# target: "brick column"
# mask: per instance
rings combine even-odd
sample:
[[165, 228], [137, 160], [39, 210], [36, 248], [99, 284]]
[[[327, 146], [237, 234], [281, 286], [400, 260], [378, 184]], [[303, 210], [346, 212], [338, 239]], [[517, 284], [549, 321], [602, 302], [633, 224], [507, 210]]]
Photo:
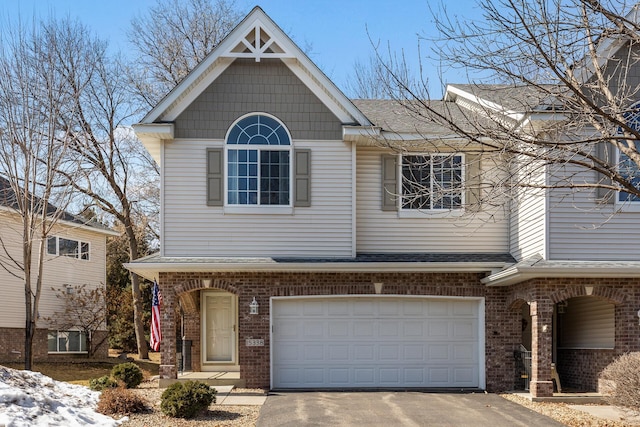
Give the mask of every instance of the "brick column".
[[551, 301], [538, 299], [530, 304], [530, 311], [532, 322], [532, 378], [530, 384], [530, 392], [533, 397], [549, 397], [553, 395], [553, 384], [551, 380], [552, 346], [552, 331], [553, 305]]
[[189, 313], [185, 313], [184, 318], [185, 339], [191, 340], [191, 364], [192, 370], [196, 372], [201, 370], [201, 359], [200, 318], [200, 312], [191, 312]]
[[162, 340], [160, 346], [161, 358], [159, 370], [159, 377], [162, 379], [177, 379], [176, 346], [176, 326], [178, 321], [176, 311], [177, 299], [172, 284], [166, 280], [163, 280], [162, 273], [159, 282], [159, 286], [162, 297], [162, 305], [160, 311]]

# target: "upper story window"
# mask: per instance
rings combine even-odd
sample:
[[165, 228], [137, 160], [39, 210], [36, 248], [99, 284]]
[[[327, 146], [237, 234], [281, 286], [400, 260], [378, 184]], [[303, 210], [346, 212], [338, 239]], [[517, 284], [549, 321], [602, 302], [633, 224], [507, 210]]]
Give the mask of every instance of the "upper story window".
[[270, 205], [291, 206], [291, 142], [289, 134], [284, 125], [274, 118], [263, 114], [255, 114], [243, 118], [233, 125], [229, 131], [226, 140], [226, 165], [227, 169], [226, 192], [226, 205], [252, 205], [265, 206]]
[[[637, 164], [633, 161], [624, 153], [619, 153], [618, 168], [620, 173], [624, 178], [632, 183], [636, 188], [640, 188], [640, 172]], [[628, 125], [635, 130], [640, 130], [640, 104], [635, 104], [631, 109], [631, 110], [624, 115]], [[640, 197], [619, 190], [618, 195], [618, 202], [640, 202]], [[636, 142], [636, 150], [640, 149], [640, 143]]]
[[86, 242], [59, 237], [48, 237], [47, 242], [47, 253], [51, 255], [64, 256], [85, 260], [89, 260], [90, 244]]
[[406, 210], [450, 210], [461, 209], [463, 205], [463, 169], [464, 159], [462, 154], [439, 154], [435, 155], [408, 155], [402, 156], [402, 186], [401, 209]]

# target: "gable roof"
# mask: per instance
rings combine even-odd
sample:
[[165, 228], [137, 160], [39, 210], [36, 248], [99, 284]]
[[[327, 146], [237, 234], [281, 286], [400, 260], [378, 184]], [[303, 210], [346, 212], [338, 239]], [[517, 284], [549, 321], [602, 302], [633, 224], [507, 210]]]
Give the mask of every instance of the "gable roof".
[[265, 58], [279, 58], [316, 95], [343, 124], [352, 124], [369, 125], [368, 120], [337, 87], [307, 56], [260, 7], [256, 6], [206, 57], [135, 126], [137, 134], [152, 130], [144, 125], [172, 122], [237, 58], [250, 58], [258, 62]]
[[[93, 220], [89, 220], [63, 210], [58, 220], [69, 225], [108, 235], [117, 236], [121, 234]], [[11, 182], [4, 177], [0, 176], [0, 209], [4, 208], [5, 210], [17, 211], [19, 208], [17, 196], [11, 184]], [[50, 203], [47, 206], [47, 214], [55, 214], [59, 209]], [[37, 199], [37, 203], [40, 203], [40, 199]]]

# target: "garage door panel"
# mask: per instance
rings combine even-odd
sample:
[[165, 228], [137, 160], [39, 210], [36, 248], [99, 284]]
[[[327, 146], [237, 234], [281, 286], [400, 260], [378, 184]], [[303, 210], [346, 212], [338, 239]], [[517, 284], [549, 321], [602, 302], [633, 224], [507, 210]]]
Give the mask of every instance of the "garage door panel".
[[328, 346], [328, 357], [330, 361], [335, 361], [348, 362], [350, 359], [350, 353], [348, 345], [334, 345], [332, 346]]
[[369, 321], [353, 321], [353, 338], [357, 339], [360, 338], [373, 338], [374, 334], [374, 324]]
[[353, 351], [354, 357], [354, 362], [369, 362], [374, 361], [375, 356], [374, 349], [374, 344], [353, 344], [354, 353]]
[[[418, 387], [479, 387], [479, 349], [483, 348], [479, 341], [479, 301], [475, 300], [383, 297], [274, 299], [272, 309], [273, 334], [272, 339], [273, 388]], [[463, 313], [463, 319], [453, 313]], [[459, 309], [457, 304], [465, 306]]]

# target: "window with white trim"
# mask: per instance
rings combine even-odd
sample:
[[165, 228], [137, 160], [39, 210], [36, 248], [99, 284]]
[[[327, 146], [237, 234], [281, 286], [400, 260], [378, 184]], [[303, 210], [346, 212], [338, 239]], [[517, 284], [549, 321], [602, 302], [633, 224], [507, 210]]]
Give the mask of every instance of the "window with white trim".
[[464, 201], [463, 183], [464, 169], [464, 158], [462, 154], [436, 154], [432, 155], [402, 155], [402, 167], [401, 210], [454, 210], [462, 208]]
[[228, 133], [225, 146], [227, 175], [226, 184], [226, 204], [233, 206], [245, 206], [249, 205], [264, 206], [291, 206], [291, 179], [292, 173], [291, 148], [291, 140], [288, 132], [284, 125], [274, 118], [263, 114], [254, 114], [241, 119], [231, 127]]
[[47, 252], [49, 255], [64, 256], [85, 260], [89, 260], [90, 246], [89, 242], [83, 242], [76, 240], [55, 236], [47, 238]]
[[81, 331], [49, 331], [48, 336], [48, 353], [87, 353], [87, 341], [85, 332]]

